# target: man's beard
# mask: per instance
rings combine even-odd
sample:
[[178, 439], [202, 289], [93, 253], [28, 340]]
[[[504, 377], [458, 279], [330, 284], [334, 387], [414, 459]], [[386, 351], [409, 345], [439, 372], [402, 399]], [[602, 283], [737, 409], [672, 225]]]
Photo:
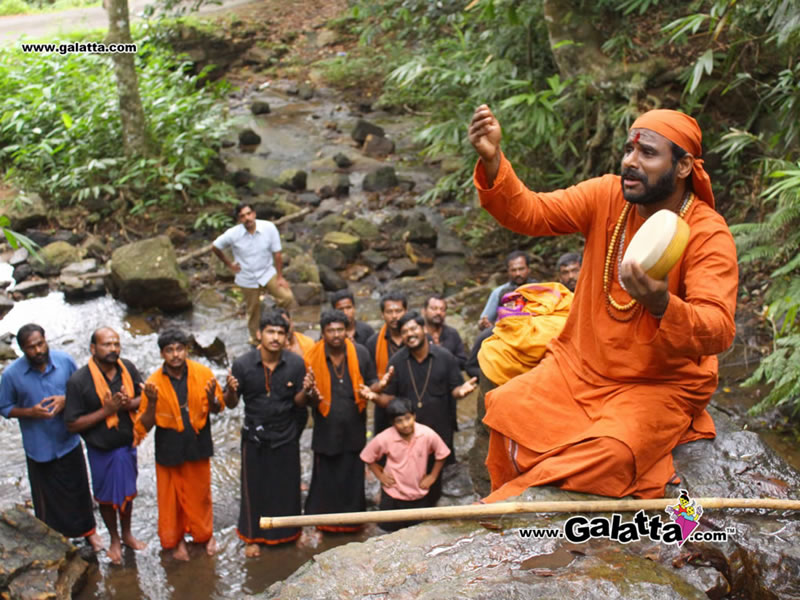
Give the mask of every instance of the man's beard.
[[115, 352], [110, 352], [98, 360], [101, 362], [108, 364], [116, 364], [119, 359], [119, 354]]
[[35, 355], [31, 358], [29, 358], [30, 362], [36, 365], [41, 365], [49, 363], [49, 349], [41, 353]]
[[633, 204], [646, 205], [658, 203], [667, 199], [675, 191], [675, 164], [671, 169], [665, 173], [651, 186], [644, 175], [632, 169], [626, 169], [622, 171], [621, 179], [633, 179], [641, 182], [644, 188], [643, 192], [635, 195], [630, 192], [627, 192], [623, 185], [623, 195], [625, 200]]

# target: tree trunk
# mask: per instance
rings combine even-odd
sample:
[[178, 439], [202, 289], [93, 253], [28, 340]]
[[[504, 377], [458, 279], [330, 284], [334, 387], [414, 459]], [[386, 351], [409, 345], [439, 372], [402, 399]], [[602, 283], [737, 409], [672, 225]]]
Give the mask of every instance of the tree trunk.
[[[138, 86], [138, 79], [135, 67], [135, 55], [131, 53], [111, 53], [117, 82], [122, 130], [122, 138], [125, 154], [129, 156], [138, 155], [147, 155], [150, 150], [150, 141], [147, 132], [146, 121]], [[127, 0], [106, 0], [109, 18], [109, 29], [107, 43], [132, 43], [128, 5]]]

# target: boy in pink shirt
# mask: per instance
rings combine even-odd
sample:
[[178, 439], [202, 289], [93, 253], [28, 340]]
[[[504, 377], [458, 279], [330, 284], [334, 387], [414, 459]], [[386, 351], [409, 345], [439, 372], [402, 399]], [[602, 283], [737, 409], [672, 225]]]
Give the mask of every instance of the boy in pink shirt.
[[[407, 398], [396, 397], [387, 406], [386, 413], [393, 426], [384, 430], [372, 439], [361, 452], [360, 457], [381, 482], [382, 491], [379, 509], [384, 510], [418, 508], [432, 506], [427, 492], [439, 476], [450, 450], [437, 433], [428, 426], [416, 423], [413, 405]], [[418, 522], [417, 520], [391, 523], [381, 523], [380, 527], [387, 531], [394, 531]], [[429, 473], [428, 468], [430, 454], [436, 459]], [[386, 455], [386, 466], [382, 467], [376, 462]]]

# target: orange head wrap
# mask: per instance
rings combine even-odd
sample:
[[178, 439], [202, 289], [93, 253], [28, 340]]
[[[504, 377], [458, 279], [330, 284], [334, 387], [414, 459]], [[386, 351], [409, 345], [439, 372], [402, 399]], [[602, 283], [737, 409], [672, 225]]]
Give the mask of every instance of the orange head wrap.
[[630, 129], [647, 129], [658, 133], [677, 145], [694, 157], [694, 162], [692, 175], [693, 191], [698, 198], [708, 204], [713, 208], [715, 204], [710, 179], [703, 167], [702, 152], [702, 133], [695, 119], [681, 112], [665, 109], [658, 109], [646, 112], [636, 119]]

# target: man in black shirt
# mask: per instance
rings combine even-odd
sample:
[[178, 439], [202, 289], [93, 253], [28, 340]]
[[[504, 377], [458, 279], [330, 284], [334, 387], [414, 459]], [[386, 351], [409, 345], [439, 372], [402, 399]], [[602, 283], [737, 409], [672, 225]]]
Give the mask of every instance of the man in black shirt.
[[236, 404], [236, 391], [233, 376], [229, 374], [224, 395], [210, 369], [202, 364], [187, 359], [188, 335], [177, 329], [166, 329], [159, 335], [158, 344], [165, 363], [148, 378], [134, 426], [135, 444], [142, 440], [152, 427], [156, 425], [155, 444], [156, 475], [159, 516], [158, 533], [163, 549], [173, 549], [173, 556], [178, 560], [190, 560], [184, 534], [189, 531], [195, 543], [204, 544], [208, 555], [216, 554], [217, 544], [213, 536], [213, 508], [211, 494], [211, 481], [210, 458], [213, 454], [209, 413], [219, 413], [228, 402]]
[[[452, 354], [442, 347], [430, 344], [424, 330], [424, 318], [416, 312], [409, 312], [398, 321], [405, 346], [393, 356], [390, 362], [394, 374], [377, 401], [385, 407], [396, 396], [408, 397], [415, 405], [417, 422], [432, 428], [438, 434], [451, 450], [451, 456], [455, 456], [454, 435], [456, 428], [456, 401], [470, 394], [476, 387], [477, 377], [463, 382], [458, 364]], [[431, 490], [437, 499], [441, 492], [440, 479], [437, 488]], [[447, 461], [452, 463], [454, 458]]]
[[[134, 537], [131, 531], [132, 500], [136, 495], [137, 453], [133, 443], [133, 418], [140, 402], [139, 392], [142, 381], [137, 369], [130, 361], [120, 358], [120, 336], [111, 328], [104, 327], [95, 331], [90, 338], [90, 362], [72, 374], [67, 383], [64, 417], [67, 428], [71, 433], [80, 433], [85, 442], [92, 478], [94, 496], [110, 535], [110, 544], [107, 554], [112, 563], [121, 565], [122, 543], [134, 549], [143, 549], [147, 545]], [[117, 527], [117, 511], [119, 515], [121, 536]]]
[[[385, 323], [380, 330], [369, 339], [366, 346], [371, 356], [376, 369], [376, 375], [381, 378], [388, 371], [390, 358], [402, 348], [403, 342], [398, 323], [400, 318], [406, 313], [408, 304], [406, 295], [401, 292], [389, 292], [380, 297], [380, 309]], [[374, 435], [391, 425], [383, 406], [375, 403], [374, 412]]]
[[345, 314], [348, 319], [346, 330], [346, 334], [350, 339], [359, 344], [366, 345], [368, 341], [375, 333], [374, 329], [369, 325], [362, 321], [356, 320], [354, 296], [352, 292], [348, 289], [343, 289], [333, 293], [330, 298], [331, 307]]
[[[282, 314], [272, 311], [262, 316], [258, 333], [259, 346], [234, 361], [230, 385], [244, 400], [244, 419], [241, 442], [241, 489], [240, 512], [237, 530], [239, 536], [246, 544], [245, 557], [260, 556], [260, 544], [275, 545], [296, 540], [302, 532], [299, 527], [288, 528], [262, 529], [259, 524], [259, 517], [297, 515], [301, 513], [300, 481], [301, 473], [298, 430], [301, 426], [296, 418], [296, 407], [304, 407], [316, 389], [312, 373], [307, 371], [303, 359], [295, 353], [285, 348], [288, 326]], [[226, 406], [233, 409], [238, 397]]]
[[[314, 424], [312, 442], [314, 457], [312, 478], [305, 508], [307, 514], [363, 511], [366, 507], [364, 492], [364, 465], [359, 456], [366, 439], [366, 404], [368, 399], [375, 399], [391, 376], [387, 374], [378, 382], [369, 354], [363, 346], [353, 343], [346, 335], [347, 317], [339, 311], [324, 311], [320, 323], [322, 338], [304, 357], [313, 372], [316, 385], [313, 404]], [[360, 526], [318, 526], [322, 531], [357, 531]]]
[[422, 313], [425, 324], [424, 328], [434, 345], [439, 345], [450, 351], [456, 359], [460, 369], [464, 369], [467, 358], [465, 347], [460, 335], [456, 329], [445, 324], [447, 303], [443, 296], [435, 293], [426, 300]]

